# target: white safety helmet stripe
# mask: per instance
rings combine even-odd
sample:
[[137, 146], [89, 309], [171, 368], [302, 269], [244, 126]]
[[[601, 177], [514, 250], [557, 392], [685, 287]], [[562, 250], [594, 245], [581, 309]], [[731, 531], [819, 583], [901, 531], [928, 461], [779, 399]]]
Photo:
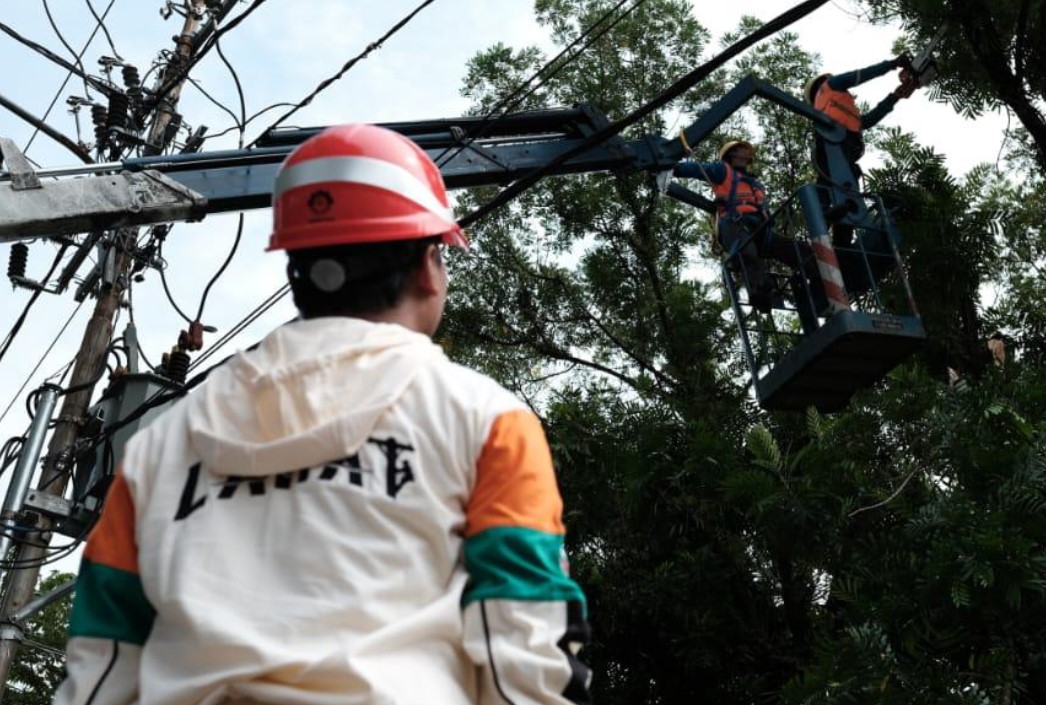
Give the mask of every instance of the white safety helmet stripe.
[[369, 157], [355, 156], [343, 156], [312, 159], [286, 167], [278, 175], [273, 197], [276, 201], [288, 190], [304, 186], [329, 182], [356, 183], [379, 188], [396, 194], [413, 202], [452, 225], [455, 221], [453, 210], [442, 204], [429, 187], [406, 169], [389, 162]]

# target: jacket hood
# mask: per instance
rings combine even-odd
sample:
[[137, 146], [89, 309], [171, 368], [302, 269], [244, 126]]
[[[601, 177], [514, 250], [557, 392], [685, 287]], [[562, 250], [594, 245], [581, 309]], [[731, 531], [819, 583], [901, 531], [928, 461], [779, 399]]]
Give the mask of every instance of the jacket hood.
[[401, 396], [421, 370], [444, 358], [441, 350], [428, 337], [394, 324], [374, 323], [340, 316], [291, 322], [270, 333], [255, 350], [236, 355], [229, 363], [214, 372], [200, 391], [189, 398], [188, 423], [191, 444], [210, 471], [223, 475], [262, 476], [310, 467], [354, 454], [366, 441], [379, 419]]

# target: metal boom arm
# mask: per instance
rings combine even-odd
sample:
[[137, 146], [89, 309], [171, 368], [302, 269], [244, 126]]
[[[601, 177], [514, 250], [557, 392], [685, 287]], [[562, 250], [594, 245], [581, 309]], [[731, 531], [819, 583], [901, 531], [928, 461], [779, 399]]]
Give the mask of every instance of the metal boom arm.
[[[177, 220], [199, 220], [207, 214], [269, 207], [276, 171], [293, 148], [324, 128], [281, 129], [263, 136], [255, 148], [131, 158], [121, 162], [38, 171], [33, 186], [27, 186], [17, 154], [4, 159], [8, 172], [0, 174], [0, 241], [73, 234], [95, 229], [144, 225]], [[478, 117], [388, 123], [383, 125], [412, 139], [437, 161], [449, 189], [506, 184], [582, 145], [585, 140], [609, 123], [606, 117], [588, 105], [511, 114], [492, 122]], [[754, 97], [767, 99], [811, 120], [820, 132], [842, 130], [823, 114], [784, 92], [750, 75], [682, 132], [682, 140], [650, 134], [629, 142], [615, 136], [589, 148], [552, 171], [554, 175], [601, 171], [657, 171], [670, 169], [687, 154], [684, 144], [697, 145], [740, 108]]]

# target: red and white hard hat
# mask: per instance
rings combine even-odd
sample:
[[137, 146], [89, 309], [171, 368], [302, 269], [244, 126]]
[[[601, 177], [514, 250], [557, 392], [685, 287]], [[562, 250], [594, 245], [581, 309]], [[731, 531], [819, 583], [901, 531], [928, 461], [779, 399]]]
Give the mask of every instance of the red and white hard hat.
[[293, 151], [280, 168], [273, 195], [274, 227], [267, 250], [286, 250], [415, 239], [443, 235], [443, 243], [468, 248], [468, 240], [449, 207], [444, 182], [437, 166], [413, 141], [393, 131], [367, 124], [350, 124], [329, 128], [307, 140]]

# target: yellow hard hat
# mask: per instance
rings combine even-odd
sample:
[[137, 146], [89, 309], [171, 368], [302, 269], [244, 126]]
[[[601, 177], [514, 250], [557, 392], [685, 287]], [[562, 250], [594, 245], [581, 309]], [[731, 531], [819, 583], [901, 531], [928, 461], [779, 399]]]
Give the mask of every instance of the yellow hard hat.
[[814, 100], [814, 90], [820, 86], [821, 82], [831, 77], [833, 75], [829, 73], [824, 73], [811, 78], [807, 81], [804, 87], [804, 98], [808, 103], [813, 104]]
[[756, 150], [755, 146], [751, 143], [745, 140], [733, 140], [727, 142], [720, 147], [719, 154], [719, 159], [723, 160], [728, 153], [735, 148], [740, 147], [746, 147], [751, 150], [754, 158]]

